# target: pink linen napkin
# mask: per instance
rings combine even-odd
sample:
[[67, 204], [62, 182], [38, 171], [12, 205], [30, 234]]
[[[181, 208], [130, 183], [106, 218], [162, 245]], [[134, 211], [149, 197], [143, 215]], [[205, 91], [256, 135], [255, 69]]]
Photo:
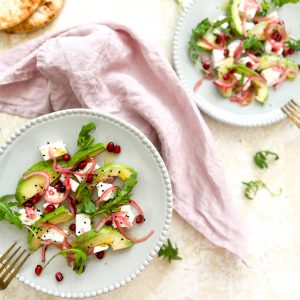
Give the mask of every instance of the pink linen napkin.
[[246, 236], [241, 216], [232, 203], [230, 193], [225, 181], [224, 172], [211, 135], [195, 104], [188, 98], [174, 72], [166, 60], [161, 57], [154, 48], [126, 27], [114, 24], [90, 24], [74, 27], [48, 36], [44, 36], [5, 53], [0, 54], [0, 110], [6, 112], [28, 117], [33, 117], [62, 109], [83, 107], [106, 112], [128, 121], [145, 133], [160, 151], [170, 173], [174, 195], [174, 206], [177, 212], [190, 224], [216, 245], [227, 249], [244, 260], [246, 252]]

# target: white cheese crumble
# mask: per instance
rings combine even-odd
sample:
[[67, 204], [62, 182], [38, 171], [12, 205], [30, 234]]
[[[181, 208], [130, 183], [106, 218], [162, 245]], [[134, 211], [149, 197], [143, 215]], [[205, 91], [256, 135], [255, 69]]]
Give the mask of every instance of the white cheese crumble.
[[[120, 211], [124, 212], [126, 213], [125, 218], [127, 218], [130, 224], [130, 228], [131, 227], [133, 222], [134, 222], [135, 218], [135, 215], [133, 211], [132, 210], [130, 205], [123, 205], [120, 207]], [[123, 227], [127, 227], [121, 222], [119, 222], [120, 226]], [[117, 228], [116, 227], [116, 225], [114, 221], [113, 222], [113, 227]]]
[[246, 21], [245, 26], [246, 31], [248, 31], [252, 29], [255, 25], [253, 22], [247, 22]]
[[229, 55], [231, 57], [233, 57], [236, 50], [239, 46], [241, 41], [240, 40], [236, 40], [232, 42], [228, 45]]
[[76, 217], [76, 235], [78, 236], [87, 232], [91, 230], [91, 220], [89, 216], [85, 214], [77, 214]]
[[271, 43], [268, 41], [266, 41], [265, 44], [265, 49], [266, 53], [270, 54], [274, 53], [273, 54], [275, 53], [279, 55], [281, 55], [283, 51], [283, 47], [281, 47], [277, 50], [279, 51], [273, 52], [272, 49], [273, 48]]
[[53, 228], [49, 228], [43, 235], [41, 238], [41, 240], [50, 240], [48, 239], [55, 241], [53, 242], [61, 243], [63, 242], [65, 237], [64, 236], [62, 233], [57, 230]]
[[[79, 186], [79, 183], [74, 180], [70, 178], [70, 182], [71, 190], [74, 192], [76, 192]], [[60, 176], [60, 181], [63, 182], [64, 182], [64, 181], [66, 177], [63, 175]]]
[[212, 51], [212, 57], [213, 63], [215, 68], [221, 66], [223, 63], [225, 59], [224, 52], [224, 50], [214, 49]]
[[[75, 171], [78, 172], [79, 172], [83, 174], [87, 174], [86, 173], [90, 168], [92, 165], [92, 163], [87, 163], [87, 164], [84, 169]], [[79, 182], [80, 183], [84, 182], [85, 178], [85, 176], [76, 175], [75, 173], [75, 176]], [[95, 170], [96, 170], [100, 168], [101, 167], [97, 164], [96, 163], [94, 171]]]
[[39, 149], [42, 155], [44, 160], [46, 161], [50, 159], [49, 152], [50, 148], [53, 149], [53, 154], [55, 157], [59, 157], [67, 153], [66, 146], [63, 142], [64, 141], [58, 141], [56, 142], [40, 146]]
[[[112, 187], [113, 187], [113, 185], [108, 183], [101, 182], [96, 185], [98, 196], [98, 198], [101, 197], [104, 192], [108, 189]], [[107, 194], [109, 195], [106, 195], [103, 199], [103, 201], [107, 201], [113, 198], [115, 194], [115, 191], [112, 191]]]
[[263, 76], [266, 81], [268, 86], [273, 86], [277, 79], [278, 80], [280, 78], [281, 72], [273, 70], [270, 68], [269, 68], [262, 71], [261, 74]]
[[234, 75], [238, 81], [241, 80], [242, 76], [242, 75], [238, 73], [234, 73]]
[[57, 189], [51, 186], [49, 186], [45, 193], [47, 197], [51, 200], [55, 202], [60, 198], [63, 198], [64, 197], [64, 193], [61, 193], [56, 190]]
[[36, 214], [35, 218], [31, 218], [27, 217], [26, 209], [25, 208], [21, 208], [19, 211], [20, 216], [19, 217], [20, 221], [21, 219], [22, 224], [30, 226], [32, 225], [41, 218], [42, 212], [36, 209], [33, 209], [33, 213]]
[[108, 245], [101, 245], [103, 246], [98, 245], [100, 246], [95, 246], [93, 252], [94, 253], [96, 253], [107, 250], [109, 247]]

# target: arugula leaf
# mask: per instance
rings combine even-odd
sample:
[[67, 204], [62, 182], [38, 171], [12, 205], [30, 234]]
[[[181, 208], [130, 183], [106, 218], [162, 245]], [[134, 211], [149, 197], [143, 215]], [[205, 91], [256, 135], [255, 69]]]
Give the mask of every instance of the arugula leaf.
[[260, 42], [256, 36], [252, 36], [244, 40], [243, 44], [243, 48], [244, 50], [248, 49], [252, 50], [256, 52], [262, 50], [263, 46], [261, 42]]
[[20, 229], [23, 227], [21, 220], [19, 218], [19, 213], [11, 209], [11, 207], [14, 207], [18, 204], [15, 202], [5, 202], [14, 195], [5, 195], [1, 197], [0, 198], [0, 221], [5, 220], [15, 225]]
[[95, 212], [96, 208], [96, 207], [93, 201], [90, 193], [86, 185], [87, 184], [80, 184], [78, 188], [76, 193], [76, 197], [80, 202], [76, 207], [82, 211], [88, 214], [91, 214]]
[[68, 249], [65, 249], [58, 252], [58, 253], [51, 257], [51, 258], [46, 264], [43, 269], [43, 272], [47, 266], [57, 257], [60, 255], [66, 257], [68, 253], [70, 253], [74, 254], [75, 258], [73, 265], [73, 269], [77, 274], [81, 274], [83, 272], [85, 263], [86, 263], [87, 259], [87, 254], [82, 250], [78, 248], [72, 248]]
[[100, 214], [104, 216], [110, 215], [110, 214], [119, 209], [120, 206], [129, 203], [131, 196], [130, 192], [137, 182], [137, 176], [136, 174], [132, 174], [125, 182], [122, 188], [118, 189], [114, 198], [110, 201], [106, 203], [100, 203], [98, 210], [96, 211], [94, 215]]
[[78, 148], [83, 149], [87, 148], [93, 144], [94, 142], [94, 137], [91, 136], [90, 133], [93, 130], [95, 130], [96, 126], [93, 122], [90, 122], [89, 124], [83, 125], [78, 137], [77, 144]]
[[262, 9], [260, 12], [259, 11], [257, 15], [260, 16], [266, 16], [269, 10], [271, 5], [270, 0], [263, 0], [261, 3], [261, 9]]
[[245, 186], [244, 195], [247, 199], [252, 200], [254, 199], [258, 191], [258, 190], [263, 188], [267, 189], [272, 196], [276, 196], [280, 194], [281, 192], [281, 190], [277, 193], [272, 192], [269, 188], [263, 181], [259, 180], [253, 180], [255, 181], [246, 182], [242, 182]]
[[211, 24], [208, 18], [207, 18], [203, 20], [193, 29], [192, 30], [192, 34], [191, 38], [189, 42], [189, 53], [190, 57], [195, 64], [198, 60], [200, 52], [203, 50], [197, 43], [200, 37], [201, 37], [206, 34], [207, 31], [211, 28]]
[[227, 22], [230, 22], [231, 19], [228, 17], [226, 17], [221, 20], [219, 20], [212, 24], [212, 27], [215, 28], [219, 27], [223, 24]]
[[273, 158], [274, 160], [278, 160], [279, 158], [278, 154], [274, 152], [272, 152], [268, 150], [264, 151], [260, 151], [255, 154], [254, 159], [255, 162], [258, 167], [262, 169], [267, 168], [268, 168], [268, 164], [267, 161], [269, 157]]
[[281, 7], [286, 4], [291, 3], [295, 4], [299, 2], [300, 0], [271, 0], [273, 5], [273, 6], [277, 7]]
[[177, 246], [173, 246], [169, 238], [167, 241], [167, 243], [165, 243], [159, 251], [158, 253], [158, 257], [162, 257], [168, 260], [170, 264], [172, 260], [179, 260], [183, 259], [179, 256], [178, 255], [178, 251], [179, 251]]
[[288, 47], [296, 51], [300, 51], [300, 40], [290, 39], [289, 39], [285, 42]]

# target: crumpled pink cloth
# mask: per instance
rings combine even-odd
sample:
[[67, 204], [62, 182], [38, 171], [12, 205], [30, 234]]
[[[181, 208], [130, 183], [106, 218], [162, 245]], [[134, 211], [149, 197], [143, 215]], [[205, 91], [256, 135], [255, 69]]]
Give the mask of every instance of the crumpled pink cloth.
[[173, 186], [175, 210], [190, 224], [216, 245], [227, 249], [244, 260], [246, 252], [246, 236], [241, 216], [232, 203], [231, 196], [225, 181], [224, 172], [212, 136], [194, 103], [188, 97], [168, 62], [160, 56], [154, 48], [126, 27], [114, 24], [90, 24], [75, 27], [50, 35], [39, 38], [10, 51], [0, 54], [0, 110], [6, 112], [28, 117], [33, 117], [62, 109], [83, 107], [106, 112], [128, 121], [144, 132], [161, 153], [169, 172]]

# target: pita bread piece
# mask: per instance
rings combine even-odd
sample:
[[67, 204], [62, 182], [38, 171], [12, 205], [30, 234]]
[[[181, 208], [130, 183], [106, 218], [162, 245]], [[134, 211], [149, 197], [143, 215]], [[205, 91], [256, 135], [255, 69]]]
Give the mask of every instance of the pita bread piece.
[[8, 33], [24, 33], [36, 30], [41, 28], [45, 26], [51, 22], [59, 13], [64, 4], [64, 0], [44, 0], [37, 10], [26, 20], [20, 24], [14, 27], [10, 28], [5, 31]]
[[30, 17], [39, 6], [41, 4], [42, 0], [0, 0], [0, 30], [3, 30], [17, 25], [25, 20]]

